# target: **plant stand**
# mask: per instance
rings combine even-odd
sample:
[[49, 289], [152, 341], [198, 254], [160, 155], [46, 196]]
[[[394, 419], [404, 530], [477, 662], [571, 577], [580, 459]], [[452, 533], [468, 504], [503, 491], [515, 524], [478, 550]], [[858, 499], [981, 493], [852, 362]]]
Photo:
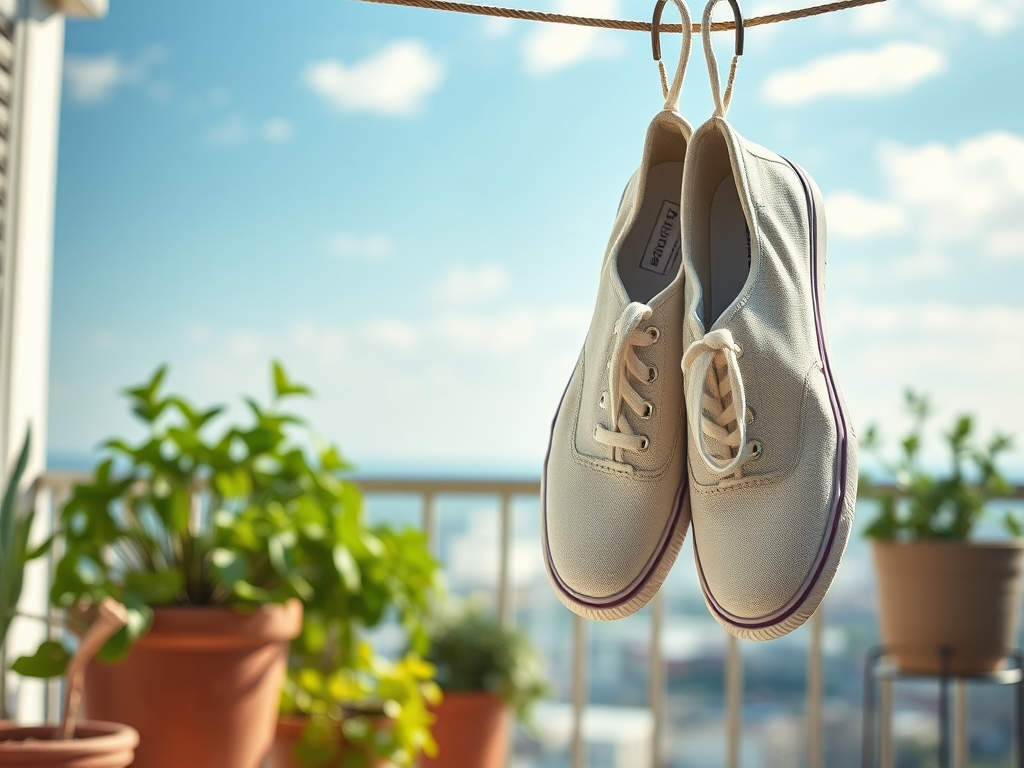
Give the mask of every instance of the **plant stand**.
[[[1013, 709], [1014, 767], [1024, 768], [1024, 668], [1024, 652], [1015, 649], [1007, 656], [1005, 669], [987, 675], [961, 675], [950, 672], [951, 651], [945, 647], [936, 650], [939, 661], [939, 675], [902, 673], [888, 657], [892, 649], [878, 647], [868, 651], [865, 670], [862, 768], [888, 768], [894, 764], [891, 758], [892, 684], [898, 680], [914, 680], [933, 679], [939, 682], [939, 723], [938, 768], [960, 767], [961, 755], [951, 759], [951, 744], [950, 723], [952, 714], [950, 703], [950, 683], [955, 681], [959, 708], [965, 705], [967, 699], [960, 700], [960, 691], [966, 692], [966, 684], [973, 682], [1014, 686]], [[966, 751], [966, 732], [960, 731], [957, 740]], [[958, 725], [965, 714], [962, 710], [956, 713]]]

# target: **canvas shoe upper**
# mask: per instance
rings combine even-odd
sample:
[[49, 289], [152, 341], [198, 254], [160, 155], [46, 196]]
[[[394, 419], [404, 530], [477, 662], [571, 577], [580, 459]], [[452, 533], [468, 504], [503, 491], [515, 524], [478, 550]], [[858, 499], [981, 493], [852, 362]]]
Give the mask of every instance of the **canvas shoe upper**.
[[[547, 573], [560, 600], [578, 615], [605, 621], [629, 615], [646, 603], [661, 585], [681, 546], [689, 520], [685, 489], [685, 427], [681, 377], [683, 276], [680, 265], [680, 199], [683, 164], [692, 127], [675, 111], [689, 49], [689, 35], [684, 36], [683, 54], [671, 88], [666, 88], [666, 106], [649, 125], [640, 168], [627, 183], [602, 265], [594, 315], [583, 348], [555, 416], [541, 485], [542, 537]], [[674, 0], [688, 25], [690, 16], [680, 1]]]
[[[802, 169], [778, 155], [741, 137], [725, 119], [731, 85], [722, 98], [708, 33], [704, 38], [716, 105], [715, 115], [693, 134], [683, 176], [685, 301], [683, 368], [689, 426], [689, 471], [695, 558], [704, 596], [714, 618], [735, 636], [764, 640], [790, 632], [809, 618], [829, 587], [845, 548], [853, 518], [857, 476], [856, 441], [830, 361], [823, 314], [826, 239], [823, 204], [817, 187]], [[703, 19], [706, 30], [716, 0], [710, 1]]]

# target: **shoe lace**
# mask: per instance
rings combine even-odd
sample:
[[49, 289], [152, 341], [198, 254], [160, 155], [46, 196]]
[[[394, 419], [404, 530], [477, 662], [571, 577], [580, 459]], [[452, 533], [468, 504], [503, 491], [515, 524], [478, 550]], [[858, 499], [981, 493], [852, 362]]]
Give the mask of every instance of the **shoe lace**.
[[736, 473], [753, 452], [746, 439], [746, 418], [747, 410], [744, 386], [738, 363], [741, 350], [728, 329], [716, 329], [690, 344], [681, 360], [685, 383], [688, 421], [691, 434], [695, 435], [698, 454], [714, 476], [723, 477]]
[[653, 412], [653, 404], [645, 400], [633, 387], [629, 377], [643, 383], [651, 383], [657, 374], [655, 369], [642, 362], [637, 355], [635, 349], [650, 346], [658, 340], [659, 332], [654, 326], [641, 329], [641, 324], [653, 314], [650, 306], [637, 302], [631, 302], [625, 309], [614, 327], [615, 341], [608, 367], [609, 381], [604, 405], [609, 411], [609, 428], [599, 424], [595, 429], [593, 437], [596, 441], [613, 449], [613, 460], [621, 460], [624, 451], [646, 451], [651, 443], [647, 436], [634, 433], [626, 417], [622, 404], [643, 418], [649, 418]]

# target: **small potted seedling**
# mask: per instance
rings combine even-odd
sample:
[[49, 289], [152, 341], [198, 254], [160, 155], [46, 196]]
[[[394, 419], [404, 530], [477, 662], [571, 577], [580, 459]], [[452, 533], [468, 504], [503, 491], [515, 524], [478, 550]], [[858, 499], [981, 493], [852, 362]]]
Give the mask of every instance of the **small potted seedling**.
[[436, 679], [443, 692], [443, 700], [435, 709], [436, 720], [433, 730], [438, 756], [422, 761], [423, 768], [500, 768], [505, 765], [510, 746], [512, 717], [527, 723], [534, 704], [549, 691], [541, 656], [522, 630], [502, 625], [496, 617], [471, 602], [442, 610], [433, 627], [427, 659], [436, 667]]
[[[67, 684], [62, 723], [57, 726], [22, 726], [5, 721], [0, 724], [0, 767], [76, 768], [87, 764], [91, 768], [124, 768], [132, 762], [139, 737], [135, 730], [125, 725], [95, 721], [76, 722], [74, 717], [80, 697], [85, 666], [108, 637], [124, 625], [126, 614], [123, 607], [109, 600], [99, 606], [98, 620], [80, 645], [79, 650], [68, 670]], [[20, 485], [30, 448], [27, 436], [0, 505], [0, 635], [0, 658], [20, 598], [25, 564], [45, 549], [45, 545], [34, 552], [29, 551], [29, 537], [33, 516], [33, 511], [19, 511]]]
[[976, 438], [972, 419], [965, 414], [956, 418], [945, 438], [951, 463], [945, 473], [929, 469], [922, 457], [925, 427], [932, 412], [927, 398], [907, 392], [906, 399], [913, 426], [900, 443], [895, 461], [882, 456], [877, 430], [872, 428], [861, 445], [878, 455], [894, 486], [877, 486], [867, 478], [860, 480], [861, 499], [875, 499], [879, 511], [866, 530], [872, 546], [877, 576], [882, 642], [903, 672], [937, 674], [943, 671], [964, 675], [992, 673], [998, 669], [1016, 643], [1020, 618], [1024, 553], [1021, 524], [1014, 514], [1006, 510], [1001, 521], [1007, 537], [997, 540], [978, 540], [973, 538], [992, 501], [1010, 495], [1012, 488], [998, 468], [999, 458], [1012, 447], [1009, 437], [997, 434], [984, 443]]

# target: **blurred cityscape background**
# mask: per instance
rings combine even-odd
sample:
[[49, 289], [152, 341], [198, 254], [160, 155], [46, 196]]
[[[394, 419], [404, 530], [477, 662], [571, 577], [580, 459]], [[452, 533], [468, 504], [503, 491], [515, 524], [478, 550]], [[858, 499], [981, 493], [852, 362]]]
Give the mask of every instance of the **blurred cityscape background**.
[[[667, 720], [662, 751], [666, 768], [717, 768], [727, 766], [724, 670], [728, 637], [707, 612], [697, 581], [688, 542], [663, 588], [665, 615], [662, 636], [667, 703]], [[873, 511], [871, 502], [860, 502], [855, 532], [840, 571], [823, 605], [824, 710], [821, 714], [822, 765], [834, 768], [861, 766], [864, 675], [867, 652], [878, 644], [875, 585], [869, 546], [860, 532]], [[537, 709], [532, 732], [519, 730], [513, 768], [563, 768], [568, 765], [571, 728], [571, 615], [555, 597], [545, 576], [539, 543], [539, 510], [535, 499], [523, 498], [515, 504], [511, 560], [516, 621], [542, 649], [556, 695]], [[652, 717], [647, 705], [651, 622], [649, 606], [625, 620], [589, 625], [589, 706], [583, 718], [589, 768], [649, 768]], [[740, 764], [746, 768], [807, 766], [806, 722], [809, 625], [783, 638], [765, 643], [742, 642], [743, 694]], [[494, 605], [498, 576], [499, 520], [497, 503], [486, 499], [450, 498], [439, 503], [439, 550], [449, 591]], [[897, 768], [931, 768], [938, 765], [938, 682], [902, 679], [895, 686], [893, 729]], [[973, 683], [969, 693], [970, 765], [988, 768], [1014, 765], [1012, 687]], [[371, 495], [369, 510], [376, 519], [419, 524], [421, 510], [416, 500]], [[1019, 502], [1001, 502], [992, 511], [1023, 508]], [[999, 527], [990, 523], [982, 536], [999, 537]], [[379, 639], [383, 648], [388, 646], [387, 632]]]

